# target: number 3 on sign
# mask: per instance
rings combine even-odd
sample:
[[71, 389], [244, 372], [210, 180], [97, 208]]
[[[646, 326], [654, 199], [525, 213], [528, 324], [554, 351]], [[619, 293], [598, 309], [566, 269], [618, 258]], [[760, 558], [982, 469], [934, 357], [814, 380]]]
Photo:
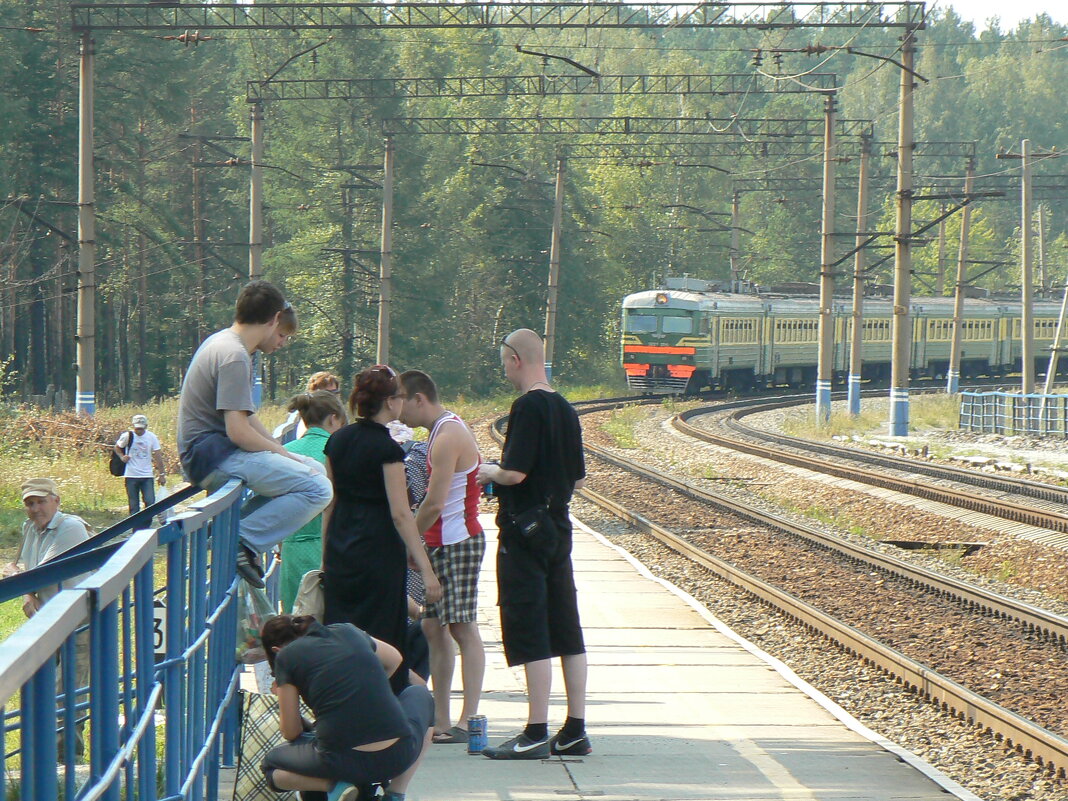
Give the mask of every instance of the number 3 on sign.
[[153, 603], [153, 649], [156, 657], [163, 657], [166, 653], [166, 604], [157, 598]]

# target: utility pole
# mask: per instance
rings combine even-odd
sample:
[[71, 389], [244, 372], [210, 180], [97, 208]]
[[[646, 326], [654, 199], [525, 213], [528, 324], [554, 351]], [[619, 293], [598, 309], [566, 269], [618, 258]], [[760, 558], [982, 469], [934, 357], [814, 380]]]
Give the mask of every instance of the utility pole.
[[[194, 139], [192, 177], [193, 246], [194, 257], [198, 270], [198, 287], [196, 303], [197, 327], [197, 339], [198, 343], [204, 339], [207, 334], [206, 317], [207, 279], [207, 267], [204, 249], [205, 231], [203, 209], [201, 164], [203, 159], [203, 140], [198, 137]], [[191, 116], [191, 123], [195, 131], [196, 125], [196, 109], [194, 105]]]
[[354, 284], [353, 261], [351, 250], [353, 230], [353, 199], [348, 188], [343, 187], [341, 191], [342, 209], [342, 238], [344, 250], [342, 254], [343, 269], [342, 274], [342, 288], [341, 311], [343, 331], [342, 338], [340, 373], [341, 385], [347, 387], [351, 385], [353, 369], [354, 344], [353, 305]]
[[895, 237], [895, 255], [890, 402], [890, 435], [895, 436], [906, 436], [908, 432], [911, 337], [911, 247], [913, 172], [913, 95], [914, 85], [915, 29], [909, 28], [904, 34], [901, 56]]
[[[937, 267], [935, 295], [939, 297], [943, 296], [945, 287], [946, 257], [946, 219], [942, 218], [938, 225]], [[940, 205], [940, 216], [945, 215], [946, 209], [946, 203], [943, 201]]]
[[847, 386], [848, 406], [849, 413], [855, 416], [861, 413], [861, 382], [863, 362], [862, 340], [863, 334], [863, 313], [864, 281], [866, 266], [866, 250], [864, 246], [868, 233], [868, 210], [869, 176], [872, 136], [863, 137], [859, 166], [858, 184], [857, 215], [853, 283], [851, 343], [850, 348], [850, 366]]
[[1045, 223], [1045, 204], [1039, 204], [1038, 209], [1038, 228], [1037, 232], [1038, 250], [1039, 280], [1040, 287], [1044, 292], [1050, 289], [1050, 284], [1047, 273], [1045, 232], [1046, 228]]
[[252, 104], [251, 113], [251, 127], [250, 208], [249, 241], [249, 280], [257, 280], [263, 276], [263, 167], [264, 145], [264, 109], [262, 103], [257, 102]]
[[835, 145], [835, 129], [836, 95], [833, 91], [825, 96], [821, 234], [821, 259], [818, 334], [819, 342], [815, 400], [817, 424], [826, 424], [830, 421], [834, 362], [834, 276], [832, 264], [834, 253], [835, 177], [836, 156]]
[[1033, 211], [1032, 186], [1032, 157], [1030, 140], [1024, 139], [1021, 144], [1022, 166], [1021, 189], [1021, 354], [1022, 390], [1024, 395], [1034, 393], [1035, 383], [1033, 292], [1033, 264], [1032, 241]]
[[737, 291], [740, 278], [740, 201], [741, 193], [736, 191], [732, 193], [731, 216], [731, 229], [729, 257], [730, 261], [730, 269], [731, 291]]
[[547, 376], [551, 381], [554, 353], [561, 251], [561, 236], [566, 158], [561, 152], [557, 157], [557, 167], [555, 187], [554, 207], [551, 240], [544, 344], [545, 348], [545, 367]]
[[78, 242], [77, 361], [76, 411], [91, 416], [95, 414], [95, 252], [94, 137], [94, 42], [89, 33], [83, 33], [80, 51], [79, 94], [79, 127]]
[[[264, 111], [262, 103], [252, 103], [250, 132], [251, 144], [250, 189], [249, 197], [250, 207], [249, 240], [249, 281], [262, 278], [263, 268], [263, 175], [264, 135]], [[263, 382], [262, 355], [258, 350], [253, 356], [253, 383], [252, 392], [254, 405], [258, 407], [262, 401], [263, 391]]]
[[[950, 357], [947, 373], [947, 393], [954, 394], [958, 393], [961, 368], [963, 333], [963, 312], [968, 258], [971, 203], [963, 206], [954, 295], [954, 306], [952, 326]], [[964, 186], [965, 199], [969, 198], [972, 191], [976, 163], [973, 157], [967, 163]]]
[[[1051, 395], [1058, 367], [1059, 356], [1062, 349], [1065, 337], [1066, 319], [1068, 315], [1068, 280], [1066, 280], [1065, 288], [1054, 338], [1051, 349], [1050, 358], [1044, 385], [1044, 395]], [[1043, 406], [1047, 399], [1043, 398]]]
[[387, 136], [384, 141], [385, 147], [383, 189], [383, 208], [380, 255], [380, 285], [378, 319], [378, 334], [376, 359], [378, 364], [387, 364], [390, 353], [390, 321], [392, 290], [392, 235], [394, 147], [392, 137]]

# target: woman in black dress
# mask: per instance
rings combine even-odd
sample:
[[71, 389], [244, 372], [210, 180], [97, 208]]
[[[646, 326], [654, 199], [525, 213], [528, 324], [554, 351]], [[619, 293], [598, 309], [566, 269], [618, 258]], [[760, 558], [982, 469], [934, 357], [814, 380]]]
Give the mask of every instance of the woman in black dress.
[[[391, 437], [385, 423], [398, 419], [402, 402], [397, 374], [388, 366], [378, 365], [360, 373], [348, 404], [357, 421], [332, 434], [325, 447], [327, 472], [334, 484], [334, 499], [324, 512], [323, 564], [324, 574], [324, 623], [350, 623], [404, 652], [407, 621], [406, 568], [409, 556], [424, 580], [428, 603], [440, 598], [441, 588], [417, 531], [408, 503], [403, 450]], [[407, 669], [397, 671], [390, 682], [398, 693], [408, 682]]]

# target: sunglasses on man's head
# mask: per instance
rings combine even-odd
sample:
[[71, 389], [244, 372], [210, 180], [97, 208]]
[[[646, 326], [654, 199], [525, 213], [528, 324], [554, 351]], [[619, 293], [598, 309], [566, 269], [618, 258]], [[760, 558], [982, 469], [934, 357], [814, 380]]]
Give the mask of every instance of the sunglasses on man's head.
[[508, 348], [515, 354], [516, 358], [521, 360], [521, 357], [517, 349], [506, 341], [502, 340], [501, 342], [501, 346]]
[[387, 365], [378, 364], [369, 369], [373, 371], [377, 371], [384, 372], [395, 379], [398, 375], [395, 370]]

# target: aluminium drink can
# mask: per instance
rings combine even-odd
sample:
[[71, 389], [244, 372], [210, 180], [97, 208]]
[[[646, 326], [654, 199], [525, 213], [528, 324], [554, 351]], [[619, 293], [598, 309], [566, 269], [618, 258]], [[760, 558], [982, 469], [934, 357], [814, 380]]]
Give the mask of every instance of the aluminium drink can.
[[468, 730], [469, 734], [468, 749], [468, 754], [481, 754], [483, 750], [488, 744], [488, 724], [486, 716], [482, 715], [473, 715], [468, 718]]

